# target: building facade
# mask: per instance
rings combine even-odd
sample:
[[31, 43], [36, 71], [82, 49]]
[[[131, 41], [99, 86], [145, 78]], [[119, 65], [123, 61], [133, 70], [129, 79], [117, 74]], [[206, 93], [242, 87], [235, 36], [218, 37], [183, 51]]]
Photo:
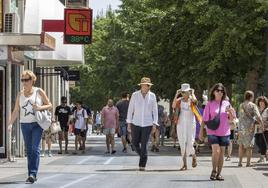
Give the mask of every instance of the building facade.
[[67, 71], [61, 67], [67, 67], [76, 65], [80, 65], [84, 63], [83, 49], [83, 45], [63, 45], [63, 33], [46, 33], [42, 32], [42, 19], [51, 19], [64, 20], [64, 15], [65, 1], [55, 0], [0, 0], [0, 158], [6, 158], [10, 159], [14, 156], [24, 156], [24, 145], [19, 124], [19, 118], [14, 125], [11, 133], [7, 133], [7, 123], [15, 103], [16, 96], [19, 91], [23, 89], [20, 82], [20, 76], [23, 70], [31, 70], [37, 74], [38, 78], [36, 86], [43, 88], [47, 93], [52, 103], [54, 108], [60, 103], [60, 97], [69, 95], [68, 81], [64, 79], [63, 74]]

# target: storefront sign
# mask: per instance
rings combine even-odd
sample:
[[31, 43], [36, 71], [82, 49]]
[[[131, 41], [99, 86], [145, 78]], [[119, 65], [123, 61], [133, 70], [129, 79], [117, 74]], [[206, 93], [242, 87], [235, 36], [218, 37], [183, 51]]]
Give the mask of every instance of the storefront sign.
[[7, 46], [0, 46], [0, 60], [7, 60], [8, 58], [8, 50]]
[[79, 81], [80, 79], [80, 71], [68, 71], [68, 75], [69, 81]]
[[92, 40], [92, 9], [65, 9], [65, 20], [64, 43], [67, 44], [90, 44]]
[[51, 49], [55, 49], [56, 43], [56, 42], [55, 38], [48, 34], [44, 32], [42, 32], [41, 35], [41, 45], [46, 46], [46, 47]]

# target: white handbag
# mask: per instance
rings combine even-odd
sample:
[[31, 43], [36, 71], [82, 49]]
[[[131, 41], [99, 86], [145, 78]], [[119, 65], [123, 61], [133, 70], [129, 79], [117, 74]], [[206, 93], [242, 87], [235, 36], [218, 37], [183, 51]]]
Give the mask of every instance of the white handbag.
[[[44, 110], [40, 111], [35, 111], [35, 115], [37, 123], [38, 123], [43, 130], [48, 130], [51, 125], [52, 121], [52, 115], [50, 111], [48, 110]], [[37, 94], [37, 93], [39, 89], [36, 92], [35, 102], [36, 104]]]
[[50, 125], [50, 130], [52, 134], [57, 133], [61, 131], [62, 131], [61, 128], [60, 123], [58, 122], [52, 122], [51, 127]]

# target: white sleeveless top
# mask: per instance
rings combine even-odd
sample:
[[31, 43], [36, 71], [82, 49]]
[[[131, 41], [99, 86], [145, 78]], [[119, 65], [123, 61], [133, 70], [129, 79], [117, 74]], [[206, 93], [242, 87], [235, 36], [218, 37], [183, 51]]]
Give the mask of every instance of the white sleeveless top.
[[[35, 103], [41, 106], [43, 103], [41, 97], [37, 91], [40, 89], [36, 87], [33, 87], [33, 93], [31, 96], [27, 97], [25, 97], [23, 91], [21, 94], [19, 99], [20, 113], [20, 123], [31, 123], [36, 122], [35, 113], [35, 112], [32, 106]], [[37, 98], [36, 96], [37, 94]]]

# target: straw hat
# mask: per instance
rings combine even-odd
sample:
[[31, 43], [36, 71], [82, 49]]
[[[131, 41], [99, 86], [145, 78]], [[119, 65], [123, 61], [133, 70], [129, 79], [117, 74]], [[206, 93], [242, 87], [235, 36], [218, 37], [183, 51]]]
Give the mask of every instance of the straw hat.
[[147, 77], [143, 77], [141, 80], [141, 82], [137, 85], [143, 85], [141, 84], [148, 85], [152, 86], [154, 84], [151, 83], [151, 79]]

